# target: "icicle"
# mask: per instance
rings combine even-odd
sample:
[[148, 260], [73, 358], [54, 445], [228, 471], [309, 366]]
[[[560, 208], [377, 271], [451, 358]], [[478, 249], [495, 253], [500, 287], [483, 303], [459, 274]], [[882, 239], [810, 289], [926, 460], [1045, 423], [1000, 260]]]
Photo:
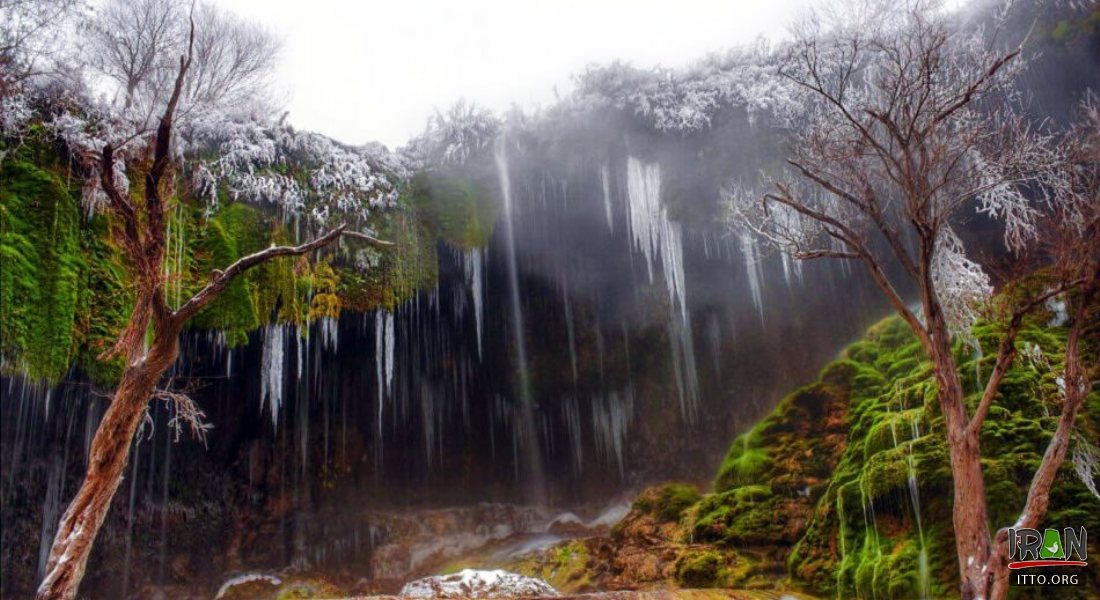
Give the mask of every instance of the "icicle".
[[762, 325], [764, 320], [762, 293], [762, 283], [763, 277], [758, 255], [755, 237], [746, 234], [739, 237], [743, 258], [753, 303], [758, 312]]
[[384, 340], [385, 314], [384, 310], [375, 312], [375, 362], [377, 386], [378, 414], [377, 426], [378, 430], [378, 440], [381, 441], [383, 432], [383, 416], [385, 396], [384, 364], [385, 360], [385, 344]]
[[325, 316], [320, 319], [320, 323], [322, 348], [335, 353], [338, 347], [338, 320], [329, 316]]
[[273, 324], [265, 327], [261, 367], [261, 411], [266, 403], [270, 406], [273, 428], [278, 428], [278, 416], [283, 397], [284, 369], [284, 348], [286, 339], [284, 326]]
[[385, 319], [384, 335], [385, 343], [385, 381], [387, 394], [392, 395], [395, 366], [395, 319], [393, 313], [385, 312]]
[[670, 315], [670, 346], [681, 405], [681, 412], [687, 422], [693, 422], [698, 403], [698, 378], [694, 356], [694, 345], [687, 301], [683, 253], [682, 230], [680, 224], [671, 221], [660, 201], [661, 173], [659, 163], [645, 164], [633, 157], [627, 157], [628, 220], [633, 246], [645, 256], [649, 277], [652, 284], [654, 255], [659, 255], [666, 288], [670, 301], [670, 311], [680, 311]]
[[658, 252], [663, 245], [660, 236], [664, 229], [660, 226], [664, 213], [659, 201], [660, 185], [660, 167], [657, 163], [646, 165], [633, 157], [628, 157], [627, 169], [628, 223], [634, 247], [642, 252], [645, 257], [650, 284], [653, 282], [653, 255]]

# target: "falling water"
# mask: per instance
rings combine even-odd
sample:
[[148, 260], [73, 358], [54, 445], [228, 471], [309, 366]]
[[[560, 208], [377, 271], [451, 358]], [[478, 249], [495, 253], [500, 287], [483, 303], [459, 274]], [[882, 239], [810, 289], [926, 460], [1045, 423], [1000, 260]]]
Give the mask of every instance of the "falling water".
[[[908, 411], [904, 411], [897, 414], [904, 419], [907, 412], [912, 413], [908, 417], [910, 429], [910, 438], [907, 444], [907, 483], [918, 536], [919, 552], [918, 560], [919, 588], [920, 599], [924, 600], [931, 597], [931, 588], [927, 548], [922, 522], [916, 463], [913, 452], [913, 447], [920, 435], [919, 421], [920, 417], [920, 409], [913, 409]], [[890, 427], [894, 448], [900, 447], [901, 441], [897, 433], [895, 421], [891, 420]]]
[[564, 310], [566, 322], [568, 343], [573, 384], [576, 386], [578, 381], [578, 361], [577, 357], [574, 322], [572, 308], [572, 304], [569, 295], [567, 278], [563, 275], [563, 280], [562, 287]]
[[513, 331], [515, 339], [520, 382], [520, 402], [521, 422], [525, 434], [522, 438], [525, 442], [525, 451], [531, 486], [530, 492], [535, 503], [545, 503], [545, 484], [541, 461], [539, 441], [534, 421], [534, 409], [530, 386], [525, 335], [516, 260], [513, 207], [508, 165], [505, 149], [505, 140], [502, 136], [496, 143], [494, 156], [499, 176], [504, 212], [503, 224], [506, 245]]
[[479, 247], [468, 251], [463, 256], [463, 267], [467, 285], [470, 290], [474, 305], [477, 341], [478, 358], [482, 358], [483, 348], [484, 293], [485, 249]]
[[921, 511], [916, 473], [916, 466], [913, 454], [913, 445], [920, 436], [919, 425], [919, 414], [915, 414], [910, 421], [912, 440], [909, 444], [908, 463], [908, 484], [914, 512], [915, 522], [917, 527], [919, 547], [919, 562], [918, 569], [920, 581], [920, 596], [923, 600], [931, 597], [931, 588], [927, 548], [922, 524]]
[[610, 188], [609, 165], [605, 162], [601, 168], [601, 180], [605, 213], [609, 232], [614, 232]]

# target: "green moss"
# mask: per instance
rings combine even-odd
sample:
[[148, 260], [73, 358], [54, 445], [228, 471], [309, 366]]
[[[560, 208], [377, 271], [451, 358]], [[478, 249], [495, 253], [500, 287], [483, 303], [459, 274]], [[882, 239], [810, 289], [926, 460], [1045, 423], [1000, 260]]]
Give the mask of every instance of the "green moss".
[[[956, 565], [951, 527], [951, 474], [931, 369], [918, 344], [899, 319], [889, 319], [870, 329], [863, 340], [847, 349], [846, 358], [855, 364], [847, 401], [850, 424], [845, 450], [813, 511], [812, 520], [792, 550], [787, 564], [791, 577], [815, 593], [829, 596], [895, 598], [920, 597], [924, 585], [932, 596], [948, 595], [956, 586]], [[1053, 369], [1038, 369], [1021, 357], [1006, 378], [995, 407], [982, 431], [983, 462], [991, 527], [999, 527], [1014, 521], [1023, 502], [1025, 491], [1053, 429], [1059, 365], [1065, 332], [1043, 326], [1042, 315], [1026, 323], [1019, 343], [1039, 344], [1051, 361]], [[974, 406], [981, 386], [991, 369], [991, 357], [1002, 332], [998, 325], [982, 324], [973, 331], [986, 349], [981, 356], [959, 343], [956, 348], [961, 373], [967, 380], [968, 403]], [[1051, 519], [1058, 523], [1089, 526], [1098, 519], [1100, 503], [1085, 496], [1084, 486], [1068, 474], [1057, 483], [1055, 493], [1067, 496], [1066, 504], [1052, 502]], [[1085, 411], [1082, 426], [1090, 429], [1100, 413]], [[920, 529], [914, 509], [919, 501]]]
[[418, 173], [411, 181], [408, 194], [412, 204], [432, 234], [456, 249], [466, 250], [487, 245], [497, 220], [497, 207], [495, 190], [484, 182], [464, 178], [458, 174], [444, 171]]
[[[235, 203], [224, 207], [207, 221], [195, 243], [198, 271], [202, 273], [209, 273], [225, 268], [240, 258], [257, 250], [262, 246], [260, 215], [256, 209], [240, 203]], [[250, 274], [232, 282], [220, 296], [192, 320], [191, 326], [222, 331], [226, 333], [227, 343], [231, 346], [247, 343], [247, 333], [257, 328], [260, 324], [254, 300], [249, 288]]]
[[0, 349], [6, 362], [23, 370], [34, 379], [56, 380], [67, 372], [74, 351], [74, 325], [79, 298], [81, 277], [85, 267], [80, 248], [80, 204], [49, 153], [37, 143], [31, 143], [3, 162], [0, 171], [0, 322]]
[[588, 567], [589, 559], [589, 550], [584, 540], [572, 540], [546, 550], [543, 556], [529, 559], [518, 565], [514, 565], [516, 572], [545, 581], [560, 592], [569, 594], [590, 592], [595, 590]]
[[[80, 181], [72, 176], [66, 157], [46, 131], [39, 127], [0, 164], [0, 354], [6, 372], [23, 372], [36, 379], [57, 380], [75, 366], [101, 385], [113, 385], [121, 371], [119, 359], [104, 363], [98, 357], [113, 344], [132, 310], [132, 276], [111, 238], [109, 214], [84, 215], [79, 201]], [[496, 219], [495, 189], [448, 174], [424, 175], [403, 189], [396, 209], [374, 212], [366, 226], [396, 245], [382, 252], [354, 240], [339, 245], [322, 266], [312, 266], [315, 256], [286, 257], [267, 262], [235, 280], [223, 294], [189, 323], [189, 327], [221, 331], [230, 346], [247, 343], [249, 333], [270, 322], [302, 323], [322, 317], [336, 317], [344, 310], [393, 309], [437, 284], [440, 246], [467, 249], [487, 243]], [[178, 196], [167, 199], [166, 294], [170, 306], [177, 306], [209, 282], [213, 274], [241, 257], [271, 245], [298, 243], [300, 233], [267, 208], [233, 201], [220, 189], [216, 207], [189, 197], [186, 181], [177, 181]], [[278, 169], [294, 179], [308, 178], [312, 165], [288, 164]], [[140, 195], [140, 176], [133, 174], [132, 192]]]
[[707, 550], [700, 552], [683, 554], [676, 564], [676, 574], [677, 582], [684, 587], [701, 588], [720, 587], [723, 582], [726, 563], [725, 558], [720, 554], [714, 551]]
[[693, 485], [681, 483], [668, 483], [657, 487], [648, 489], [638, 496], [633, 505], [634, 509], [644, 513], [653, 515], [662, 521], [678, 521], [684, 510], [698, 502], [701, 496], [698, 490]]

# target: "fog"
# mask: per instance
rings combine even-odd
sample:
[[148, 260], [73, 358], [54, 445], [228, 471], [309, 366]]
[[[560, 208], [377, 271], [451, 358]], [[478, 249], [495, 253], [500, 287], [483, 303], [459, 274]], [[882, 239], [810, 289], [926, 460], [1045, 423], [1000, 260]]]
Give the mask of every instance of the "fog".
[[421, 130], [430, 113], [462, 97], [498, 111], [517, 103], [526, 108], [549, 104], [572, 88], [570, 76], [588, 64], [622, 60], [640, 67], [681, 65], [715, 51], [763, 37], [780, 38], [797, 13], [812, 4], [809, 0], [684, 0], [674, 3], [657, 0], [522, 0], [414, 0], [399, 2], [322, 0], [305, 3], [292, 0], [216, 0], [219, 5], [261, 23], [283, 38], [285, 44], [276, 82], [286, 97], [291, 122], [352, 144], [379, 141], [391, 147], [400, 146]]

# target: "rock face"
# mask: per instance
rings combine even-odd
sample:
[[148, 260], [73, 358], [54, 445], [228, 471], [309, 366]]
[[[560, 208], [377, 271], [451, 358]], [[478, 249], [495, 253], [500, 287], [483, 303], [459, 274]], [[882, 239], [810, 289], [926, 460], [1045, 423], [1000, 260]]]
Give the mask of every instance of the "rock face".
[[515, 598], [557, 596], [557, 591], [547, 583], [541, 580], [501, 570], [483, 570], [466, 569], [454, 574], [429, 577], [413, 581], [405, 585], [400, 595], [404, 597], [417, 598]]

